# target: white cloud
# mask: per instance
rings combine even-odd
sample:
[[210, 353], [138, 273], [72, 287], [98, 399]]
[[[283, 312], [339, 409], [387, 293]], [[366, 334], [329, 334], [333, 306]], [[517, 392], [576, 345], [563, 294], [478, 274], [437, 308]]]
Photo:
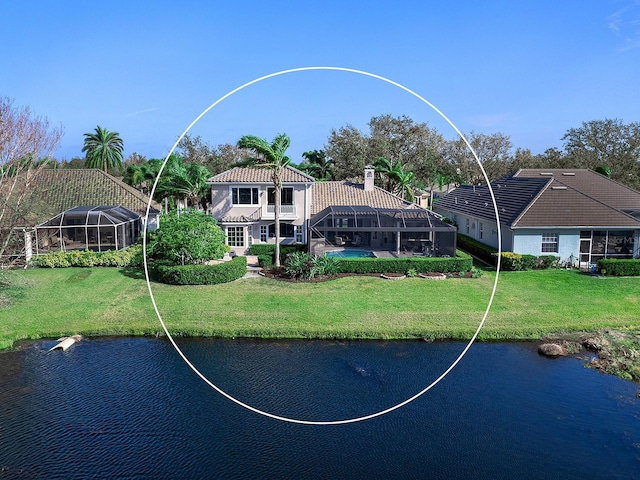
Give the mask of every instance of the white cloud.
[[622, 43], [620, 50], [624, 51], [633, 49], [640, 48], [640, 0], [632, 0], [623, 7], [619, 9], [607, 17], [607, 25], [609, 29], [622, 39]]

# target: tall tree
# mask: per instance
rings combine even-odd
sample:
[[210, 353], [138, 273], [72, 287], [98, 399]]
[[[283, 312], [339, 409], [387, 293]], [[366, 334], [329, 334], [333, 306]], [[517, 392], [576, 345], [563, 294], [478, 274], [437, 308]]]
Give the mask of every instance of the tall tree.
[[112, 132], [97, 125], [94, 133], [88, 133], [84, 134], [85, 137], [82, 152], [86, 152], [86, 164], [87, 168], [97, 168], [107, 172], [110, 168], [119, 170], [122, 166], [123, 152], [123, 141], [117, 132]]
[[599, 166], [608, 166], [611, 170], [611, 178], [619, 181], [634, 188], [640, 188], [640, 122], [626, 124], [618, 119], [605, 119], [583, 122], [581, 127], [569, 129], [562, 138], [567, 156], [573, 163], [578, 163], [584, 168], [595, 168]]
[[321, 181], [331, 180], [333, 177], [333, 173], [332, 169], [333, 165], [333, 160], [328, 158], [323, 150], [313, 150], [302, 153], [302, 155], [305, 160], [297, 167], [302, 171], [314, 177], [316, 180]]
[[[12, 100], [0, 96], [0, 263], [5, 263], [3, 257], [7, 251], [18, 254], [25, 248], [25, 240], [23, 232], [16, 229], [26, 225], [24, 220], [29, 211], [30, 198], [41, 195], [48, 186], [39, 184], [37, 189], [33, 188], [38, 173], [45, 168], [49, 168], [53, 153], [58, 146], [63, 134], [62, 128], [50, 128], [49, 122], [46, 118], [34, 115], [28, 107], [15, 107]], [[8, 263], [13, 264], [18, 257], [11, 255]]]
[[280, 267], [280, 214], [281, 192], [283, 181], [283, 176], [285, 168], [290, 164], [290, 158], [284, 154], [290, 145], [290, 138], [283, 133], [276, 136], [271, 143], [264, 139], [256, 136], [250, 135], [243, 136], [237, 143], [238, 147], [254, 153], [256, 157], [249, 160], [255, 166], [271, 170], [271, 174], [274, 187], [274, 211], [275, 233], [275, 266]]

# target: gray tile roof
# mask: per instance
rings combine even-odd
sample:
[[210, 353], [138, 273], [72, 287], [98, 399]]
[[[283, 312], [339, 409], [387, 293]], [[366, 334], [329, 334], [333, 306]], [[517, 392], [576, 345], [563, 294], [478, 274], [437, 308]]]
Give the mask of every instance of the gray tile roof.
[[380, 188], [376, 187], [368, 191], [364, 190], [363, 184], [346, 181], [329, 181], [325, 182], [316, 182], [312, 187], [312, 194], [311, 215], [314, 215], [332, 205], [367, 206], [375, 208], [388, 208], [393, 209], [410, 207], [412, 204], [389, 192]]
[[[587, 169], [525, 169], [492, 182], [492, 186], [499, 211], [501, 223], [514, 228], [557, 227], [589, 227], [600, 228], [623, 227], [640, 228], [640, 220], [632, 216], [640, 210], [640, 193]], [[490, 220], [495, 220], [495, 214], [488, 187], [460, 186], [437, 202], [437, 209], [444, 209]]]
[[[35, 173], [30, 182], [29, 190], [31, 194], [26, 197], [19, 212], [13, 212], [13, 216], [18, 219], [19, 226], [32, 226], [46, 221], [60, 213], [78, 206], [121, 206], [141, 215], [145, 215], [148, 202], [148, 198], [137, 190], [118, 179], [98, 169], [44, 169]], [[24, 177], [18, 177], [18, 188], [24, 189]], [[161, 206], [156, 202], [152, 202], [152, 209], [160, 211]], [[2, 186], [5, 187], [9, 184], [5, 181]]]
[[[208, 179], [207, 183], [251, 183], [255, 184], [272, 183], [272, 174], [270, 169], [258, 167], [235, 167], [231, 169], [220, 173]], [[304, 183], [315, 182], [314, 178], [290, 166], [284, 168], [283, 182], [288, 183]]]

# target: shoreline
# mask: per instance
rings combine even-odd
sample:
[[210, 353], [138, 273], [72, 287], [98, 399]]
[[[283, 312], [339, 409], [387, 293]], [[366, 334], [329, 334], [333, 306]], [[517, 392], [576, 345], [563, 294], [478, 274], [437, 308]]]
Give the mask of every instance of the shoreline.
[[[592, 368], [606, 374], [611, 374], [636, 383], [640, 383], [640, 334], [611, 329], [592, 332], [560, 332], [536, 338], [478, 338], [473, 343], [519, 343], [557, 345], [564, 353], [557, 355], [540, 355], [555, 358], [563, 356], [573, 357], [585, 361], [585, 367]], [[421, 341], [426, 343], [445, 342], [455, 342], [468, 343], [470, 339], [450, 338], [425, 338], [415, 337], [393, 338], [370, 338], [343, 336], [319, 336], [315, 337], [305, 336], [232, 336], [186, 335], [176, 334], [180, 338], [204, 338], [238, 340], [286, 340], [313, 341], [317, 340], [354, 342], [363, 341], [393, 342], [404, 341]], [[147, 338], [168, 339], [164, 332], [138, 335], [129, 333], [114, 333], [91, 335], [83, 335], [83, 339], [117, 338]], [[0, 354], [17, 351], [25, 344], [42, 341], [56, 341], [53, 337], [36, 338], [16, 340], [7, 348], [0, 349]]]

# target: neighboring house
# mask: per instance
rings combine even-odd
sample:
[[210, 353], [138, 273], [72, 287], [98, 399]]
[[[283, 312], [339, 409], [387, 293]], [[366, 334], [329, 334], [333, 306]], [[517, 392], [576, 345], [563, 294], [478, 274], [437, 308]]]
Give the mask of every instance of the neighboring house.
[[[1, 226], [6, 236], [8, 228], [13, 229], [15, 240], [12, 250], [4, 253], [12, 258], [23, 257], [29, 258], [34, 253], [41, 253], [54, 249], [63, 250], [93, 248], [101, 250], [121, 248], [135, 242], [144, 224], [148, 202], [148, 198], [133, 187], [98, 169], [45, 169], [27, 174], [22, 174], [16, 180], [13, 194], [24, 193], [24, 198], [20, 205], [16, 206], [9, 202]], [[149, 214], [148, 230], [157, 229], [161, 207], [157, 202], [152, 202]], [[3, 188], [13, 185], [12, 177], [4, 179]], [[58, 234], [54, 233], [57, 226]]]
[[[593, 171], [585, 169], [523, 169], [491, 183], [499, 213], [501, 230], [502, 250], [524, 254], [541, 255], [556, 255], [564, 262], [579, 263], [581, 267], [591, 267], [601, 258], [632, 258], [638, 256], [640, 229], [640, 193]], [[497, 249], [498, 243], [496, 215], [488, 187], [463, 185], [457, 188], [434, 204], [434, 210], [447, 217], [457, 225], [459, 232]]]
[[[420, 208], [374, 185], [374, 167], [367, 166], [364, 172], [365, 183], [345, 181], [316, 182], [313, 178], [291, 167], [285, 169], [282, 195], [280, 236], [283, 244], [308, 244], [310, 253], [321, 254], [327, 249], [339, 247], [356, 247], [397, 253], [425, 253], [433, 255], [455, 255], [455, 228], [443, 222], [439, 215]], [[212, 177], [208, 182], [212, 188], [211, 213], [225, 231], [228, 243], [238, 254], [245, 254], [252, 243], [274, 243], [273, 187], [270, 170], [254, 167], [237, 167]]]

